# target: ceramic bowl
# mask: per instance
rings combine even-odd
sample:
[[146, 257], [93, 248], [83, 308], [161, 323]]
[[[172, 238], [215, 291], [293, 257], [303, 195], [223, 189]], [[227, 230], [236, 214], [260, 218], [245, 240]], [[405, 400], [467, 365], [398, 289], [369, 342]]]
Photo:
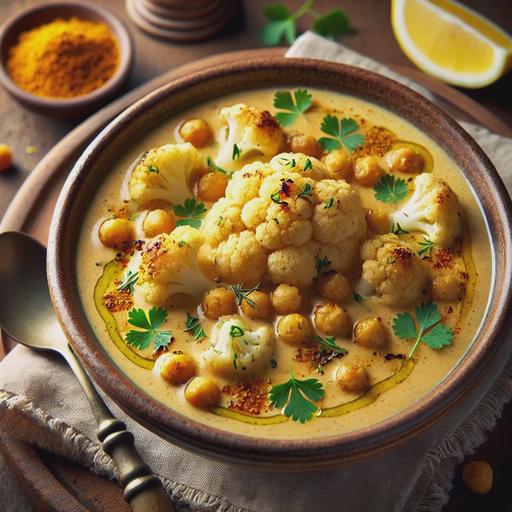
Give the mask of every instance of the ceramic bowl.
[[[456, 404], [466, 398], [500, 360], [497, 354], [507, 349], [506, 333], [511, 330], [512, 230], [512, 205], [503, 185], [489, 159], [464, 130], [439, 108], [420, 95], [392, 80], [359, 68], [314, 60], [267, 58], [217, 66], [170, 83], [142, 99], [119, 116], [94, 140], [74, 167], [62, 191], [51, 226], [48, 253], [49, 283], [56, 311], [73, 347], [98, 385], [131, 416], [169, 441], [202, 454], [236, 463], [245, 463], [280, 469], [294, 470], [331, 467], [375, 454], [417, 435], [452, 411]], [[138, 388], [114, 365], [97, 340], [81, 305], [77, 286], [76, 255], [80, 225], [88, 205], [104, 175], [126, 145], [161, 121], [192, 105], [235, 92], [270, 86], [275, 87], [318, 87], [349, 94], [379, 105], [408, 120], [438, 143], [459, 166], [478, 197], [487, 222], [494, 253], [494, 269], [492, 297], [478, 336], [454, 369], [429, 393], [401, 412], [373, 426], [338, 436], [300, 440], [263, 439], [233, 434], [198, 423], [163, 405]]]
[[[57, 2], [39, 4], [22, 11], [5, 21], [0, 28], [0, 81], [10, 94], [21, 103], [32, 110], [48, 116], [66, 119], [82, 117], [96, 110], [117, 95], [127, 80], [133, 61], [133, 44], [126, 28], [120, 20], [108, 11], [98, 6], [88, 2]], [[120, 61], [117, 69], [113, 76], [101, 87], [87, 94], [73, 98], [57, 99], [39, 96], [26, 91], [19, 87], [10, 77], [6, 68], [6, 64], [10, 48], [16, 44], [21, 33], [50, 22], [58, 18], [68, 19], [73, 16], [86, 20], [103, 22], [108, 26], [118, 41], [120, 53]]]

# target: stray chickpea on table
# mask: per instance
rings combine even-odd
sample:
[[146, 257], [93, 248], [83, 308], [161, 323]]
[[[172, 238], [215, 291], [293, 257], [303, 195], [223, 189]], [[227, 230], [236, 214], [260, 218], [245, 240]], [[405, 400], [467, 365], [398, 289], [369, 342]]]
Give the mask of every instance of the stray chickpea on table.
[[8, 171], [12, 166], [12, 151], [10, 147], [6, 144], [0, 144], [0, 172], [2, 173]]

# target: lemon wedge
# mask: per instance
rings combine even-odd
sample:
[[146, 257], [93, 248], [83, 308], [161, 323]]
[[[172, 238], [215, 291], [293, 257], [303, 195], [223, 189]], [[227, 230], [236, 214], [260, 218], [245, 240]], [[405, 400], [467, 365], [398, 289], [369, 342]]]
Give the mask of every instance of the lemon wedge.
[[505, 73], [512, 65], [512, 37], [484, 17], [452, 0], [393, 0], [391, 17], [394, 34], [404, 52], [413, 63], [427, 73], [451, 84], [468, 88], [478, 88], [492, 83]]

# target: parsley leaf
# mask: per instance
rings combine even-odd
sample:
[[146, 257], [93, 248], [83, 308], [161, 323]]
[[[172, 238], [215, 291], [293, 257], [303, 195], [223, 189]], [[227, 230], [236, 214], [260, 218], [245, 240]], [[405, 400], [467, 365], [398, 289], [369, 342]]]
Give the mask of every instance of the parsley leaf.
[[181, 218], [176, 221], [176, 226], [181, 226], [188, 225], [198, 229], [201, 225], [201, 219], [207, 211], [207, 209], [203, 203], [197, 203], [194, 198], [187, 198], [183, 205], [174, 205], [174, 213]]
[[317, 272], [317, 276], [325, 275], [335, 272], [332, 270], [327, 270], [327, 268], [332, 262], [326, 256], [321, 258], [317, 255], [315, 263], [315, 267]]
[[339, 149], [343, 146], [351, 153], [364, 144], [365, 138], [363, 134], [355, 133], [359, 127], [358, 123], [352, 118], [342, 118], [341, 121], [335, 116], [327, 114], [323, 119], [321, 126], [321, 131], [335, 138], [323, 137], [318, 140], [326, 151], [332, 151]]
[[230, 336], [234, 338], [244, 336], [244, 331], [241, 327], [234, 325], [232, 325], [230, 329]]
[[408, 358], [412, 358], [421, 341], [433, 349], [440, 349], [452, 343], [453, 339], [453, 331], [441, 321], [441, 317], [437, 305], [431, 302], [420, 304], [415, 310], [416, 323], [410, 313], [400, 313], [393, 319], [392, 328], [396, 336], [406, 340], [415, 340], [413, 347], [409, 353]]
[[318, 380], [313, 378], [304, 380], [296, 379], [291, 371], [290, 378], [287, 382], [272, 387], [269, 396], [270, 403], [275, 407], [280, 408], [284, 408], [283, 414], [295, 421], [302, 423], [311, 420], [314, 414], [318, 411], [318, 407], [313, 403], [321, 399], [325, 394], [322, 384]]
[[133, 294], [134, 292], [134, 287], [137, 282], [139, 278], [139, 276], [138, 272], [133, 273], [129, 270], [123, 282], [119, 285], [118, 290], [123, 291], [129, 291], [129, 293]]
[[418, 242], [418, 245], [422, 248], [420, 249], [419, 249], [417, 253], [419, 256], [426, 257], [431, 257], [433, 248], [435, 244], [430, 240], [428, 238], [424, 237], [425, 242]]
[[256, 304], [253, 300], [248, 297], [252, 292], [257, 291], [262, 287], [260, 283], [255, 286], [251, 288], [243, 288], [243, 285], [241, 284], [232, 285], [231, 288], [234, 294], [237, 301], [238, 306], [241, 306], [244, 299], [251, 308], [256, 309]]
[[397, 203], [403, 200], [406, 196], [408, 192], [408, 187], [406, 181], [400, 178], [396, 179], [392, 174], [383, 175], [374, 187], [375, 194], [375, 198], [380, 201], [386, 203]]
[[303, 171], [307, 171], [309, 169], [313, 169], [313, 166], [311, 161], [308, 157], [305, 162], [304, 168]]
[[217, 172], [231, 176], [231, 172], [229, 172], [222, 168], [216, 164], [215, 163], [211, 156], [207, 156], [207, 164], [209, 168], [213, 171]]
[[274, 107], [289, 112], [278, 112], [275, 117], [280, 124], [285, 127], [290, 125], [303, 113], [312, 105], [312, 96], [306, 89], [297, 89], [293, 94], [293, 99], [291, 93], [287, 91], [276, 91], [274, 98]]
[[128, 313], [128, 323], [143, 330], [131, 330], [127, 332], [126, 337], [127, 343], [134, 346], [139, 349], [148, 349], [153, 341], [155, 349], [166, 347], [171, 341], [172, 335], [172, 331], [162, 331], [157, 329], [167, 320], [168, 313], [166, 309], [153, 306], [149, 311], [148, 315], [141, 309], [133, 308]]
[[[232, 160], [236, 160], [235, 159], [240, 157], [241, 153], [241, 151], [237, 144], [236, 143], [233, 145], [232, 156]], [[226, 172], [225, 170], [224, 172]]]
[[333, 336], [326, 336], [325, 338], [319, 337], [321, 336], [316, 336], [316, 341], [327, 348], [328, 349], [337, 353], [346, 355], [348, 352], [346, 349], [341, 347], [336, 344], [335, 337]]
[[317, 18], [313, 25], [313, 31], [327, 38], [336, 39], [350, 32], [350, 24], [348, 18], [344, 12], [339, 9], [334, 9]]
[[187, 316], [185, 324], [185, 328], [184, 331], [189, 333], [192, 335], [194, 340], [199, 340], [207, 336], [206, 335], [200, 323], [200, 319], [191, 315], [187, 312]]
[[313, 188], [311, 184], [307, 183], [306, 183], [304, 187], [300, 193], [298, 194], [297, 198], [301, 198], [301, 197], [307, 200], [311, 200], [309, 198], [312, 196]]

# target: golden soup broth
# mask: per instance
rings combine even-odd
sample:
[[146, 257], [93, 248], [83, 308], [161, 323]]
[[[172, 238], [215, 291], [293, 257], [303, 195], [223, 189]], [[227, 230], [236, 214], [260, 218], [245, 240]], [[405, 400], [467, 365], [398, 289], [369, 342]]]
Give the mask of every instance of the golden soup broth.
[[[184, 386], [173, 386], [160, 377], [157, 363], [151, 371], [137, 366], [118, 349], [107, 332], [105, 323], [100, 316], [93, 300], [95, 287], [105, 264], [114, 258], [115, 251], [102, 246], [97, 235], [99, 223], [112, 215], [110, 211], [123, 205], [122, 199], [126, 197], [129, 172], [142, 153], [152, 147], [175, 142], [175, 130], [184, 119], [205, 118], [217, 134], [221, 126], [218, 116], [220, 108], [238, 103], [245, 103], [258, 109], [274, 111], [272, 101], [275, 90], [268, 89], [235, 94], [192, 108], [165, 122], [142, 136], [129, 147], [98, 187], [98, 191], [85, 217], [78, 250], [78, 280], [83, 304], [98, 339], [112, 360], [135, 384], [157, 400], [186, 416], [214, 427], [250, 436], [288, 439], [336, 435], [367, 427], [397, 414], [423, 396], [446, 376], [468, 348], [480, 325], [488, 300], [492, 275], [492, 256], [486, 227], [479, 207], [469, 187], [457, 167], [441, 148], [410, 123], [379, 107], [356, 98], [322, 90], [311, 90], [314, 98], [322, 107], [298, 118], [286, 131], [291, 134], [301, 132], [321, 137], [320, 125], [325, 112], [336, 112], [341, 116], [365, 119], [369, 124], [384, 126], [396, 134], [398, 139], [415, 142], [428, 148], [434, 163], [433, 173], [446, 181], [456, 193], [463, 210], [466, 229], [464, 255], [469, 277], [464, 302], [439, 303], [439, 309], [445, 320], [455, 331], [454, 344], [437, 351], [421, 344], [415, 355], [416, 365], [407, 379], [388, 390], [366, 406], [340, 416], [330, 417], [316, 417], [304, 424], [287, 421], [271, 425], [253, 425], [192, 407], [184, 398]], [[276, 384], [288, 381], [290, 369], [299, 378], [316, 378], [323, 383], [326, 395], [319, 405], [323, 409], [353, 400], [358, 396], [342, 391], [336, 381], [336, 371], [341, 364], [368, 366], [372, 384], [398, 372], [401, 360], [385, 360], [383, 355], [354, 344], [347, 338], [337, 338], [337, 343], [348, 350], [348, 355], [327, 364], [323, 376], [307, 363], [294, 361], [295, 348], [276, 340], [273, 358], [278, 362], [276, 369], [267, 364], [261, 376]], [[173, 330], [174, 338], [169, 350], [181, 350], [201, 360], [201, 353], [211, 345], [208, 338], [198, 342], [183, 331], [187, 308], [187, 304], [170, 307], [168, 321], [164, 328]], [[389, 326], [393, 317], [405, 309], [382, 306], [377, 300], [369, 299], [362, 304], [350, 300], [345, 306], [353, 320], [378, 316]], [[389, 211], [396, 209], [375, 199], [373, 189], [360, 187], [352, 181], [352, 185], [359, 192], [365, 209], [376, 207]], [[413, 343], [391, 336], [392, 340], [386, 352], [407, 354]], [[152, 305], [145, 302], [139, 290], [135, 287], [135, 305], [147, 311]], [[115, 315], [121, 332], [130, 328], [126, 322], [127, 314], [123, 313]], [[215, 145], [199, 150], [205, 155], [214, 157], [219, 148]], [[201, 320], [207, 335], [215, 321]], [[228, 382], [212, 375], [221, 388]], [[231, 398], [223, 393], [222, 405], [227, 406]], [[275, 415], [280, 412], [270, 409], [261, 415]], [[249, 326], [258, 324], [244, 319]], [[193, 312], [197, 302], [187, 309]], [[449, 307], [454, 311], [446, 316]], [[204, 369], [199, 373], [209, 375]]]

